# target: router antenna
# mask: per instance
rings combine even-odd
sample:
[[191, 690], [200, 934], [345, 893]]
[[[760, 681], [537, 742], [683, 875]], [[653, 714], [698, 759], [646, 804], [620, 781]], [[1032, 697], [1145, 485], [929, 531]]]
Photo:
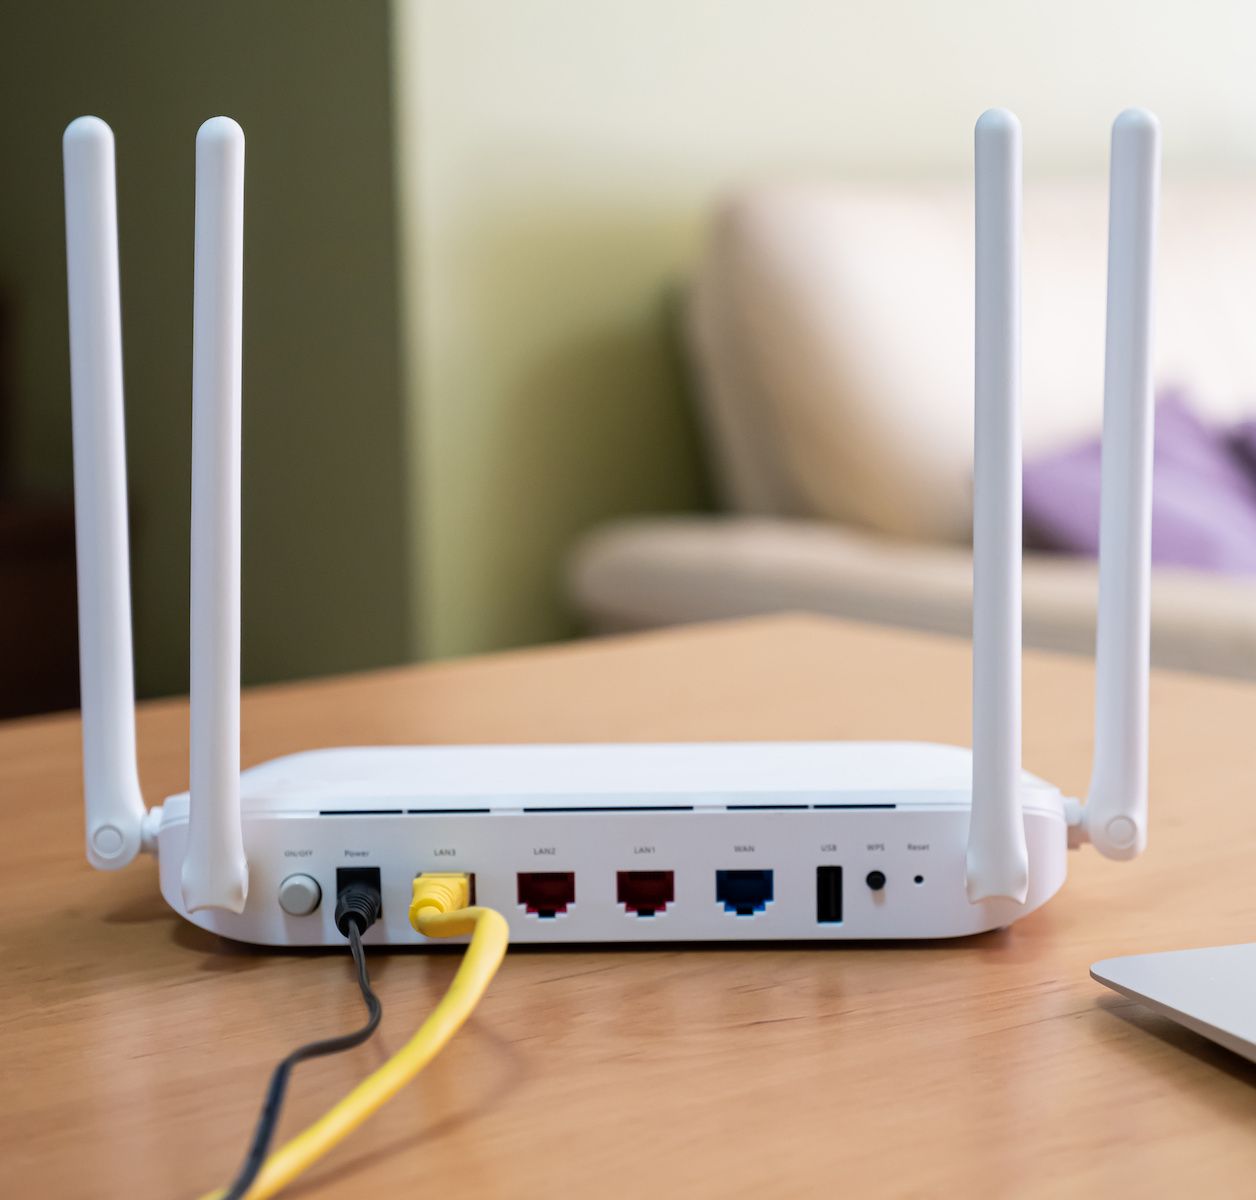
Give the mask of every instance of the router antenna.
[[137, 771], [128, 544], [121, 326], [113, 135], [107, 123], [87, 115], [70, 123], [63, 136], [81, 695], [87, 857], [93, 866], [109, 870], [127, 865], [141, 848], [144, 807]]
[[1145, 847], [1147, 834], [1148, 692], [1150, 628], [1151, 501], [1154, 422], [1152, 360], [1154, 246], [1158, 201], [1160, 144], [1158, 119], [1146, 110], [1128, 109], [1119, 114], [1112, 127], [1103, 432], [1094, 764], [1084, 816], [1087, 835], [1103, 855], [1117, 859], [1135, 858]]
[[1020, 330], [1021, 129], [1018, 119], [1007, 110], [993, 109], [982, 114], [975, 127], [975, 421], [973, 563], [973, 773], [966, 881], [970, 903], [998, 896], [1024, 902], [1028, 887], [1028, 859], [1021, 805], [1021, 528]]
[[244, 136], [238, 123], [221, 115], [205, 122], [197, 133], [196, 157], [193, 368], [193, 443], [191, 546], [190, 789], [188, 841], [182, 869], [183, 900], [188, 912], [211, 907], [241, 913], [247, 896], [248, 871], [243, 844], [239, 786], [240, 590], [240, 460], [243, 234]]

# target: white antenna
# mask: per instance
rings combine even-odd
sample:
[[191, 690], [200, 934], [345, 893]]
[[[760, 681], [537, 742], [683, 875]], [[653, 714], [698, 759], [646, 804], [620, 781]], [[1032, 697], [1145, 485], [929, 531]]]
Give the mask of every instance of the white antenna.
[[1112, 128], [1102, 464], [1099, 601], [1096, 655], [1095, 757], [1087, 804], [1083, 810], [1088, 837], [1105, 856], [1122, 860], [1135, 857], [1145, 848], [1147, 833], [1147, 779], [1151, 500], [1154, 424], [1152, 358], [1154, 249], [1159, 179], [1159, 126], [1154, 114], [1130, 108], [1117, 117]]
[[1021, 806], [1021, 537], [1020, 326], [1021, 130], [1017, 118], [1007, 110], [993, 109], [982, 114], [975, 127], [976, 252], [974, 514], [973, 547], [973, 777], [966, 880], [970, 902], [1002, 896], [1023, 903], [1028, 889], [1028, 859]]
[[141, 848], [144, 807], [137, 772], [129, 574], [121, 327], [113, 135], [107, 123], [87, 115], [70, 123], [63, 136], [75, 502], [82, 725], [87, 856], [94, 867], [106, 869], [125, 867]]
[[190, 792], [188, 840], [182, 871], [183, 900], [188, 912], [211, 907], [241, 913], [247, 896], [248, 872], [243, 843], [239, 788], [240, 588], [240, 457], [243, 249], [244, 135], [237, 122], [222, 116], [207, 120], [197, 133], [196, 161], [193, 366], [193, 444], [191, 545]]

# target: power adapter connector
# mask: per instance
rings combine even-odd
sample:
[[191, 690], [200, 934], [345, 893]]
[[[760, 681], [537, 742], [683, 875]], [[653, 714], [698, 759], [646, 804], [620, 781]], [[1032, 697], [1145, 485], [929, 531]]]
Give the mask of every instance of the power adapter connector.
[[350, 924], [356, 925], [359, 935], [365, 933], [379, 918], [382, 911], [382, 899], [379, 887], [359, 880], [344, 885], [338, 890], [334, 918], [338, 930], [347, 939], [350, 935]]

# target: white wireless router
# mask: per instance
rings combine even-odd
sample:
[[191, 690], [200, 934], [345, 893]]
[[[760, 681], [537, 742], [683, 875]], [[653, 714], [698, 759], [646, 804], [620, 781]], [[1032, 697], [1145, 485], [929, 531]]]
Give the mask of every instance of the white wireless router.
[[1107, 857], [1131, 859], [1145, 846], [1150, 488], [1152, 265], [1159, 162], [1159, 129], [1152, 115], [1131, 109], [1114, 122], [1112, 144], [1095, 766], [1085, 806], [1020, 768], [1020, 129], [1014, 115], [991, 110], [976, 125], [976, 387], [973, 749], [918, 743], [807, 743], [344, 748], [309, 751], [239, 771], [240, 441], [244, 137], [227, 117], [208, 120], [197, 136], [193, 398], [190, 791], [145, 812], [136, 767], [126, 516], [120, 315], [112, 132], [97, 118], [76, 119], [64, 134], [87, 848], [93, 866], [120, 869], [142, 849], [158, 853], [162, 894], [175, 910], [202, 928], [245, 942], [282, 946], [342, 944], [332, 916], [337, 889], [364, 878], [382, 888], [383, 914], [366, 939], [401, 946], [423, 942], [406, 918], [413, 877], [423, 870], [471, 871], [479, 901], [506, 913], [516, 942], [945, 938], [1006, 926], [1045, 903], [1065, 881], [1067, 847], [1089, 840]]

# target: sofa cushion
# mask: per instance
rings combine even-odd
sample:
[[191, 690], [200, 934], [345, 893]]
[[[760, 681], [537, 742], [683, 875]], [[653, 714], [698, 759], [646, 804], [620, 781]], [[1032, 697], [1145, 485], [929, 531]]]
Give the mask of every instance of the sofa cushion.
[[[606, 524], [581, 541], [568, 561], [568, 592], [589, 628], [602, 633], [783, 611], [804, 611], [967, 636], [971, 628], [971, 553], [963, 547], [893, 540], [816, 521], [743, 517], [662, 517]], [[1152, 584], [1152, 656], [1154, 664], [1256, 679], [1256, 579], [1222, 577], [1185, 569], [1156, 569]], [[1027, 555], [1024, 566], [1024, 639], [1026, 646], [1088, 654], [1093, 652], [1097, 571], [1093, 561], [1049, 555]]]
[[[692, 293], [689, 336], [711, 442], [729, 507], [742, 512], [819, 517], [914, 540], [963, 542], [970, 534], [972, 443], [972, 207], [969, 187], [957, 185], [925, 188], [782, 187], [755, 189], [729, 202], [716, 217]], [[1231, 183], [1184, 186], [1164, 194], [1160, 241], [1158, 380], [1187, 385], [1205, 414], [1232, 420], [1250, 411], [1256, 394], [1256, 237], [1250, 236], [1256, 186]], [[1027, 451], [1053, 448], [1099, 430], [1101, 414], [1106, 224], [1106, 190], [1095, 183], [1029, 186], [1024, 204], [1024, 437]]]

